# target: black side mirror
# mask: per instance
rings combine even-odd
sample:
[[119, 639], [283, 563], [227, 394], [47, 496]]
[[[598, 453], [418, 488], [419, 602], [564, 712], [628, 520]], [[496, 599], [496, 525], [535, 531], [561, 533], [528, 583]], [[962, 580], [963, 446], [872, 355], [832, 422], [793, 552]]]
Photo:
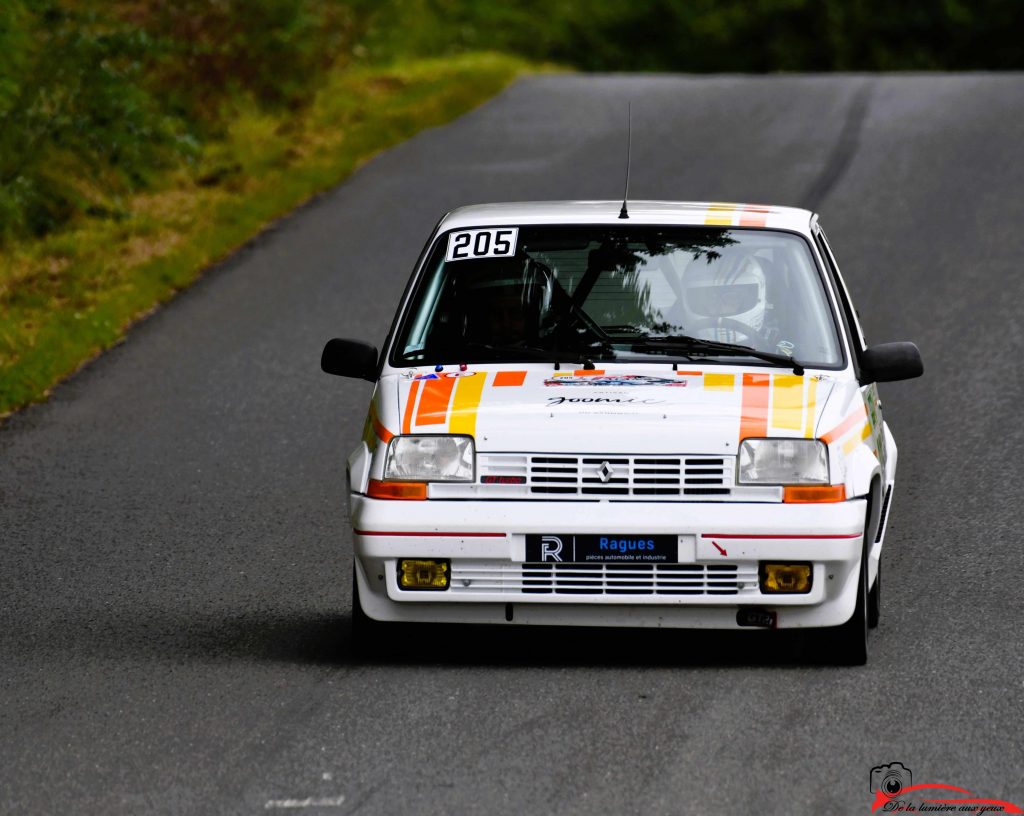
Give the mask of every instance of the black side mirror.
[[357, 341], [336, 338], [328, 341], [324, 348], [321, 358], [321, 368], [325, 373], [367, 380], [371, 382], [377, 382], [377, 366], [378, 352], [374, 346]]
[[873, 346], [864, 351], [861, 357], [861, 384], [904, 380], [918, 377], [923, 374], [923, 362], [918, 347], [913, 342], [894, 342]]

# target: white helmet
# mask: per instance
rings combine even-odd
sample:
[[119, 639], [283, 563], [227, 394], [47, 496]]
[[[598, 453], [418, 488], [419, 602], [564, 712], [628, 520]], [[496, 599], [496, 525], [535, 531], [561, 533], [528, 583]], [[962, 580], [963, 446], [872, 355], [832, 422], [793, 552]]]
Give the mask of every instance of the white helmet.
[[698, 261], [686, 273], [684, 280], [685, 289], [684, 298], [685, 307], [695, 321], [704, 324], [703, 334], [709, 329], [714, 329], [714, 339], [736, 341], [731, 335], [742, 333], [734, 326], [714, 326], [718, 318], [725, 318], [749, 326], [753, 333], [749, 335], [750, 339], [756, 338], [762, 330], [767, 306], [766, 295], [766, 277], [760, 261], [754, 255], [745, 255], [733, 264], [718, 262], [707, 266]]

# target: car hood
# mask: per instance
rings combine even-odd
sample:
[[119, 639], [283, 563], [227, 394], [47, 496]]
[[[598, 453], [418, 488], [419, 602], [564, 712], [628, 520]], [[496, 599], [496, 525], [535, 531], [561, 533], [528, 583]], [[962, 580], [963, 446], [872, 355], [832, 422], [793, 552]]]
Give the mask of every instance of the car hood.
[[455, 433], [473, 435], [479, 451], [490, 452], [644, 453], [735, 454], [740, 440], [752, 436], [814, 437], [837, 381], [833, 376], [811, 373], [799, 377], [785, 370], [762, 367], [710, 366], [695, 371], [675, 371], [665, 365], [586, 371], [552, 371], [550, 366], [517, 369], [473, 367], [466, 371], [430, 372], [414, 370], [386, 377], [380, 388], [396, 388], [395, 414], [384, 409], [383, 423], [392, 433]]

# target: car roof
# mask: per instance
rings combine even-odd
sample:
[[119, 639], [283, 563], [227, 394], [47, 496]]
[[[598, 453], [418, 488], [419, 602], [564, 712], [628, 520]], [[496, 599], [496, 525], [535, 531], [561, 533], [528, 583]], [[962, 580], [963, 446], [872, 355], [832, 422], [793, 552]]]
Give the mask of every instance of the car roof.
[[[774, 228], [809, 234], [814, 214], [808, 210], [790, 207], [738, 203], [629, 200], [627, 225], [707, 225]], [[447, 214], [438, 228], [443, 231], [486, 226], [541, 224], [623, 224], [625, 220], [619, 218], [622, 201], [544, 201], [477, 204], [458, 208]]]

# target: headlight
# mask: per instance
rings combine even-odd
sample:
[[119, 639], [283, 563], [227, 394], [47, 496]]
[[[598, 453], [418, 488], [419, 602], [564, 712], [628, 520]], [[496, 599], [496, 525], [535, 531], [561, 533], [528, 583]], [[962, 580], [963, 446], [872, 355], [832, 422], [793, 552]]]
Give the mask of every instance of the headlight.
[[812, 439], [747, 439], [742, 442], [739, 449], [738, 482], [742, 484], [763, 484], [782, 485], [805, 484], [829, 484], [829, 474], [827, 448], [821, 441]]
[[436, 435], [398, 436], [391, 439], [386, 458], [384, 472], [384, 480], [400, 480], [446, 482], [472, 482], [475, 477], [475, 455], [473, 438], [468, 436]]

